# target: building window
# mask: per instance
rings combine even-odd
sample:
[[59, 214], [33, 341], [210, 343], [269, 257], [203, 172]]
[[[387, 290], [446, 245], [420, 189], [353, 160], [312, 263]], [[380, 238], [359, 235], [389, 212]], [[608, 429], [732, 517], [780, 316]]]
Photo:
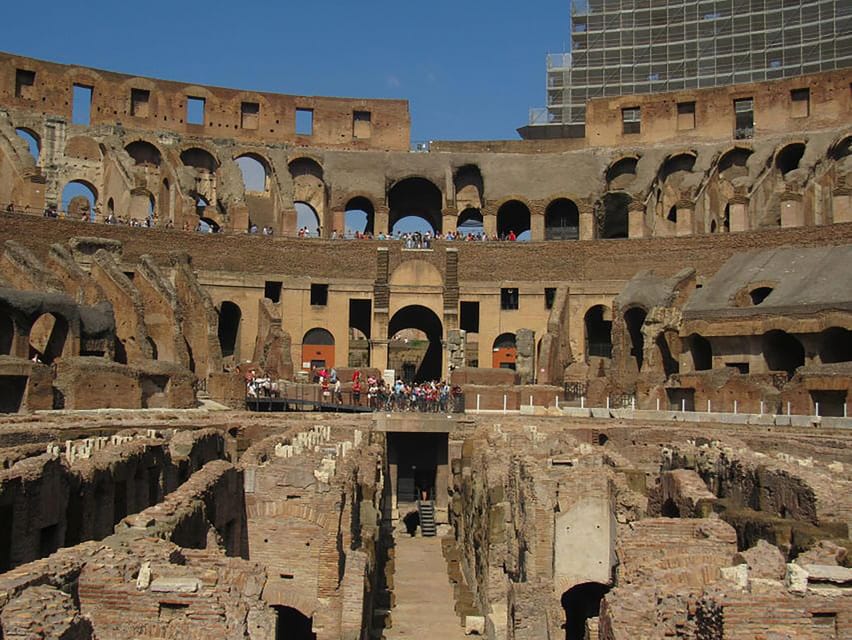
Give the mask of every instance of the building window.
[[206, 102], [205, 98], [197, 97], [187, 97], [186, 110], [186, 121], [188, 124], [201, 125], [205, 125], [205, 112]]
[[640, 133], [641, 125], [641, 109], [637, 107], [622, 109], [623, 134], [636, 134]]
[[328, 302], [328, 284], [311, 284], [310, 303], [313, 306], [326, 306]]
[[253, 102], [241, 102], [241, 129], [256, 130], [259, 126], [259, 115], [260, 107], [259, 103]]
[[313, 135], [313, 116], [314, 114], [312, 109], [303, 109], [297, 108], [295, 115], [295, 131], [297, 135], [309, 136]]
[[90, 125], [91, 117], [91, 109], [93, 94], [93, 87], [84, 85], [74, 84], [72, 88], [72, 123], [86, 126]]
[[34, 99], [34, 88], [36, 77], [36, 73], [32, 71], [20, 69], [16, 69], [15, 86], [15, 98]]
[[810, 114], [810, 93], [809, 88], [802, 88], [791, 90], [791, 117], [795, 118], [808, 117]]
[[370, 138], [372, 133], [371, 112], [369, 111], [353, 111], [353, 137], [357, 139], [366, 139]]
[[691, 102], [682, 102], [677, 104], [677, 130], [689, 130], [694, 129], [696, 125], [695, 118], [695, 101]]
[[735, 139], [745, 139], [752, 138], [754, 134], [754, 115], [753, 98], [746, 98], [742, 99], [734, 100], [735, 124]]
[[281, 281], [265, 281], [265, 288], [264, 297], [274, 303], [279, 303], [283, 284]]
[[460, 304], [460, 329], [472, 333], [479, 333], [479, 302], [463, 301]]
[[517, 310], [519, 307], [519, 296], [517, 288], [501, 288], [501, 310]]
[[556, 295], [556, 288], [549, 287], [544, 289], [545, 304], [545, 308], [549, 310], [553, 308], [554, 303]]
[[149, 116], [150, 91], [142, 89], [131, 89], [130, 104], [130, 115], [136, 117], [145, 118]]

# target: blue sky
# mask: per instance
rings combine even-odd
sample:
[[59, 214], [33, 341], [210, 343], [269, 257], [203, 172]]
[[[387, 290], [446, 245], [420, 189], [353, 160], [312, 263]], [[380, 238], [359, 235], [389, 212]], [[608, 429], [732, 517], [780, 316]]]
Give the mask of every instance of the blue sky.
[[11, 2], [4, 9], [5, 30], [0, 49], [37, 58], [201, 84], [284, 93], [409, 99], [412, 117], [412, 139], [517, 139], [516, 128], [526, 123], [529, 108], [545, 105], [545, 53], [561, 51], [569, 44], [569, 0], [549, 0], [531, 4], [501, 0], [478, 2], [435, 0], [428, 2], [388, 2], [384, 0], [287, 2], [244, 0], [237, 2], [160, 1], [132, 2], [93, 0], [82, 4], [48, 0], [35, 4]]

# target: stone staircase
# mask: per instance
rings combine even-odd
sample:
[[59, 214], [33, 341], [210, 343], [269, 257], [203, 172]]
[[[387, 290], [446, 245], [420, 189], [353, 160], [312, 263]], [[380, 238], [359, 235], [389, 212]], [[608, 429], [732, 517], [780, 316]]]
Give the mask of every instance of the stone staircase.
[[435, 517], [434, 502], [419, 500], [418, 505], [419, 519], [421, 531], [421, 535], [424, 537], [435, 537], [437, 532]]

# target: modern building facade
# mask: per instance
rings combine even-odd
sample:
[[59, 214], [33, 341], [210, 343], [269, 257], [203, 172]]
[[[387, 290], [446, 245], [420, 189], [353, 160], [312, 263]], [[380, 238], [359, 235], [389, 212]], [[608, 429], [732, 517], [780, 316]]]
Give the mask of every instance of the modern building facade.
[[697, 1], [667, 0], [572, 0], [571, 7], [571, 53], [547, 55], [547, 107], [530, 111], [530, 125], [559, 125], [567, 136], [581, 136], [588, 100], [604, 97], [681, 91], [777, 79], [852, 66], [852, 3], [842, 0], [791, 1], [787, 0], [717, 0]]

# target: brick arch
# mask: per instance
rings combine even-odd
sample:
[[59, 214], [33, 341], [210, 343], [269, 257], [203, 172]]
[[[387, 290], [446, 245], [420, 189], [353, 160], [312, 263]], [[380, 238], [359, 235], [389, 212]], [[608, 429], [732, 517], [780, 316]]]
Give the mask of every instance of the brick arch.
[[289, 517], [305, 521], [316, 525], [326, 531], [333, 532], [337, 530], [337, 520], [327, 513], [320, 513], [312, 506], [294, 504], [290, 501], [266, 501], [245, 506], [247, 518], [260, 517]]
[[273, 606], [286, 606], [297, 610], [308, 618], [313, 618], [320, 607], [320, 603], [318, 599], [305, 596], [292, 587], [278, 583], [268, 583], [263, 591], [263, 599], [269, 604]]

